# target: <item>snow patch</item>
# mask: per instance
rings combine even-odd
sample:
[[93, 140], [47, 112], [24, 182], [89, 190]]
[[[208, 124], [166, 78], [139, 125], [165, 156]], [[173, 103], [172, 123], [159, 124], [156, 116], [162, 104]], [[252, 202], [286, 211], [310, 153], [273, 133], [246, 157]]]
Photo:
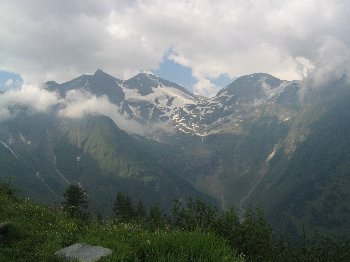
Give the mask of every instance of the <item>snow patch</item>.
[[275, 155], [278, 148], [278, 144], [276, 145], [275, 145], [272, 151], [268, 156], [266, 160], [266, 164], [268, 164], [270, 161]]
[[48, 190], [49, 191], [54, 195], [62, 200], [66, 200], [64, 198], [51, 189], [51, 188], [41, 176], [39, 172], [36, 171], [36, 174], [35, 174], [38, 179], [43, 183]]
[[1, 144], [10, 151], [13, 156], [17, 159], [18, 158], [16, 154], [5, 142], [1, 141], [0, 142]]
[[26, 139], [21, 132], [20, 136], [20, 140], [21, 138], [22, 142], [28, 145], [30, 145], [32, 142], [31, 141]]
[[71, 184], [68, 180], [58, 169], [56, 165], [56, 157], [54, 154], [53, 158], [54, 156], [54, 165], [56, 173], [67, 183], [70, 185]]

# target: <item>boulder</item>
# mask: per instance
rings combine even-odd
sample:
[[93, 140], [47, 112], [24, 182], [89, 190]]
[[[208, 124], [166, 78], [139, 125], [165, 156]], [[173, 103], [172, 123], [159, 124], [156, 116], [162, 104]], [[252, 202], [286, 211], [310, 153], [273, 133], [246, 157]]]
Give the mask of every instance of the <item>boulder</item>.
[[99, 261], [101, 258], [106, 256], [112, 253], [112, 250], [99, 246], [92, 246], [84, 244], [78, 243], [72, 245], [62, 249], [56, 252], [55, 255], [65, 259], [69, 261], [76, 260], [82, 262], [92, 262]]

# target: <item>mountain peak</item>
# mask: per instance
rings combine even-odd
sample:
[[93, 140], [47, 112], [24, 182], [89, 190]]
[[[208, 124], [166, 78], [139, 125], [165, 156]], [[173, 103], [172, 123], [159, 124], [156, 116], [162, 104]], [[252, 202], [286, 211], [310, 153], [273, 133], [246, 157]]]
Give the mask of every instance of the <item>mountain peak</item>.
[[255, 73], [247, 75], [242, 75], [244, 76], [238, 77], [235, 81], [231, 82], [233, 83], [240, 80], [249, 80], [253, 81], [266, 80], [266, 79], [270, 80], [276, 80], [281, 81], [281, 80], [274, 76], [267, 73], [258, 72], [260, 73]]
[[95, 76], [97, 74], [101, 74], [101, 73], [105, 74], [105, 72], [100, 69], [97, 69], [95, 73], [94, 72]]
[[157, 78], [155, 75], [154, 75], [150, 73], [145, 72], [141, 72], [137, 74], [128, 80], [134, 79], [141, 80], [146, 80], [157, 81], [158, 76]]
[[93, 76], [104, 77], [113, 77], [114, 79], [114, 77], [108, 74], [100, 69], [97, 69], [97, 70], [94, 74]]
[[152, 93], [152, 88], [163, 87], [169, 87], [174, 88], [179, 90], [183, 93], [190, 97], [196, 97], [191, 92], [182, 86], [170, 81], [157, 76], [152, 74], [153, 73], [146, 72], [142, 72], [125, 81], [124, 83], [131, 88], [136, 88], [141, 95], [147, 95], [151, 93]]
[[273, 89], [274, 88], [278, 87], [283, 81], [269, 74], [265, 73], [252, 73], [254, 74], [246, 75], [242, 76], [238, 78], [221, 90], [220, 90], [216, 96], [217, 97], [224, 93], [226, 93], [232, 95], [242, 95], [243, 93], [250, 96], [250, 95], [255, 93], [260, 92], [260, 90], [264, 84], [268, 86]]

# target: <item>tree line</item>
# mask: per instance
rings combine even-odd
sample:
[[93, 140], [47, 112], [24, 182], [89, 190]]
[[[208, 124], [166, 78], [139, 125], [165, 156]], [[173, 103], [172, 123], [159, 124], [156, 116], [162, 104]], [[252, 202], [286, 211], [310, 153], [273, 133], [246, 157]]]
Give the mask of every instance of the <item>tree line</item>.
[[[175, 200], [171, 209], [170, 213], [166, 214], [156, 205], [152, 206], [147, 213], [145, 206], [140, 200], [136, 202], [128, 195], [122, 192], [118, 192], [113, 206], [113, 221], [116, 223], [134, 223], [139, 225], [146, 230], [156, 231], [157, 230], [181, 230], [189, 232], [193, 232], [197, 231], [204, 232], [213, 233], [226, 240], [229, 245], [237, 250], [244, 255], [247, 261], [350, 261], [350, 239], [337, 240], [332, 238], [319, 236], [317, 233], [310, 235], [302, 234], [297, 241], [293, 241], [282, 234], [274, 234], [271, 226], [267, 223], [261, 210], [248, 210], [245, 215], [244, 219], [240, 220], [233, 207], [224, 212], [220, 212], [213, 206], [199, 198], [195, 199]], [[89, 216], [88, 205], [88, 197], [86, 192], [80, 185], [71, 185], [64, 195], [63, 210], [72, 216], [86, 221]]]

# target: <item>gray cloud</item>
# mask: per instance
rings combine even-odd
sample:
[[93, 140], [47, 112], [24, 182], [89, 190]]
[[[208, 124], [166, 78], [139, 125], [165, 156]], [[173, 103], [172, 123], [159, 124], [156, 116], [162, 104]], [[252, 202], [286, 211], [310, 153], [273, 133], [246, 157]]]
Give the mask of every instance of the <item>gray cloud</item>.
[[59, 97], [55, 92], [50, 92], [40, 87], [32, 85], [31, 86], [25, 85], [22, 88], [10, 90], [0, 95], [0, 121], [4, 121], [15, 116], [25, 110], [29, 113], [35, 113], [39, 112], [46, 113], [57, 113], [53, 109], [56, 105], [60, 108], [57, 114], [63, 118], [80, 118], [89, 115], [103, 115], [112, 119], [119, 128], [127, 132], [141, 135], [149, 137], [152, 137], [160, 132], [173, 133], [173, 129], [164, 123], [158, 123], [143, 125], [120, 114], [118, 106], [110, 102], [106, 96], [97, 97], [86, 91], [78, 90], [73, 90], [69, 91], [64, 99]]
[[187, 1], [183, 0], [172, 1], [156, 0], [122, 1], [38, 1], [3, 0], [0, 4], [0, 68], [21, 73], [27, 82], [41, 82], [54, 79], [62, 82], [82, 73], [90, 73], [99, 67], [123, 79], [141, 70], [152, 70], [158, 67], [165, 53], [169, 50], [173, 51], [169, 58], [192, 69], [193, 75], [198, 81], [194, 88], [197, 93], [211, 95], [219, 89], [209, 81], [223, 73], [231, 77], [257, 72], [267, 72], [284, 79], [301, 79], [313, 68], [315, 77], [319, 80], [327, 75], [348, 72], [348, 52], [350, 44], [350, 31], [347, 20], [350, 12], [350, 2], [343, 0], [287, 0], [283, 1], [275, 0], [246, 1], [240, 0], [220, 0], [216, 1], [202, 0]]
[[116, 105], [110, 102], [106, 96], [97, 97], [86, 91], [76, 90], [72, 90], [67, 93], [65, 100], [60, 101], [62, 108], [58, 113], [60, 117], [71, 118], [79, 118], [83, 117], [87, 115], [103, 115], [108, 117], [113, 120], [118, 127], [123, 130], [129, 133], [132, 133], [152, 138], [157, 136], [158, 133], [174, 133], [174, 129], [169, 126], [165, 123], [149, 123], [143, 125], [134, 120], [132, 120], [119, 113], [119, 107]]
[[97, 97], [88, 92], [86, 92], [79, 90], [70, 90], [67, 94], [65, 99], [60, 103], [64, 107], [58, 112], [59, 116], [69, 118], [78, 118], [82, 117], [86, 115], [91, 115], [95, 114], [100, 115], [104, 115], [112, 119], [116, 124], [120, 128], [125, 131], [130, 133], [134, 133], [144, 135], [146, 131], [145, 127], [133, 120], [128, 119], [120, 114], [118, 106], [110, 102], [106, 96]]
[[19, 109], [24, 107], [29, 112], [47, 112], [55, 105], [59, 103], [59, 99], [56, 93], [46, 91], [36, 86], [30, 86], [24, 85], [21, 89], [11, 90], [4, 93], [0, 95], [0, 122], [14, 116], [18, 113]]

